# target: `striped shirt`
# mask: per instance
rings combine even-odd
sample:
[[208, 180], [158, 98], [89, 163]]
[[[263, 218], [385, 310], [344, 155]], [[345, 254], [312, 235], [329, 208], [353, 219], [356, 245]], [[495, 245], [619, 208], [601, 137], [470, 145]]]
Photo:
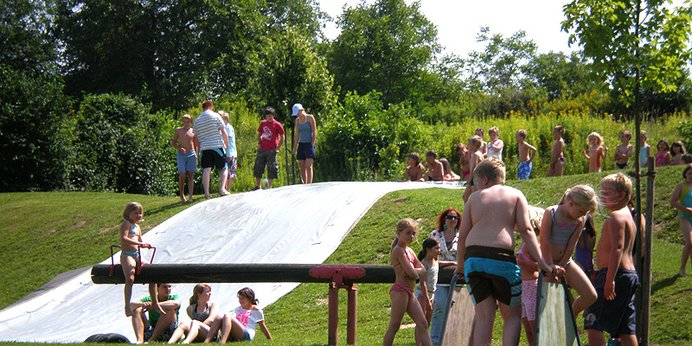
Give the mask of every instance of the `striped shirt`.
[[203, 150], [219, 148], [225, 148], [225, 144], [220, 129], [224, 127], [224, 123], [219, 114], [211, 110], [206, 110], [199, 115], [194, 121], [193, 126], [195, 133], [198, 138], [200, 145], [200, 150]]

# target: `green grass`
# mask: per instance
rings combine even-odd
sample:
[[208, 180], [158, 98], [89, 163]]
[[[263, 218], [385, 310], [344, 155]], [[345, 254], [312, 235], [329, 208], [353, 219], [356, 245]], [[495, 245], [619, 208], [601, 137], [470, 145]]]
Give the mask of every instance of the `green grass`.
[[[108, 245], [117, 242], [117, 228], [123, 206], [130, 200], [141, 201], [145, 207], [145, 220], [141, 225], [147, 230], [183, 209], [174, 197], [157, 197], [96, 193], [20, 193], [16, 194], [0, 194], [0, 220], [7, 230], [0, 242], [0, 258], [5, 266], [0, 281], [0, 306], [4, 307], [42, 285], [60, 272], [92, 264], [109, 256]], [[687, 345], [692, 343], [692, 313], [688, 310], [692, 302], [692, 277], [677, 278], [681, 243], [675, 213], [671, 211], [668, 202], [674, 185], [681, 180], [681, 167], [663, 167], [658, 173], [656, 180], [653, 263], [651, 344], [670, 345]], [[461, 191], [438, 189], [392, 192], [377, 202], [355, 227], [326, 263], [386, 263], [396, 221], [404, 217], [422, 218], [421, 232], [425, 235], [434, 227], [436, 215], [447, 206], [462, 209]], [[324, 345], [327, 340], [327, 284], [303, 284], [283, 298], [265, 309], [268, 324], [275, 340], [267, 343], [260, 334], [253, 344], [292, 345]], [[380, 345], [389, 319], [389, 286], [380, 284], [358, 284], [358, 345]], [[587, 183], [597, 187], [599, 179], [607, 173], [536, 179], [523, 182], [509, 181], [508, 185], [522, 189], [531, 204], [545, 207], [556, 203], [566, 188], [579, 183]], [[342, 289], [340, 296], [339, 343], [346, 344], [346, 294]], [[394, 341], [398, 345], [414, 345], [413, 328], [402, 328]], [[501, 321], [497, 317], [495, 340], [499, 340]], [[596, 219], [598, 228], [603, 219], [600, 215]], [[403, 323], [411, 324], [407, 317]]]

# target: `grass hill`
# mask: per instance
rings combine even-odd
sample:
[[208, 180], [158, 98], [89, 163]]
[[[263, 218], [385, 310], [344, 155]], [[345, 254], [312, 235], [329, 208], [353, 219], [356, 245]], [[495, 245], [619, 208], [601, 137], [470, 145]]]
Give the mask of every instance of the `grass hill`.
[[[61, 272], [93, 264], [110, 256], [108, 246], [117, 242], [117, 232], [123, 206], [132, 199], [141, 202], [145, 208], [145, 219], [141, 224], [145, 232], [188, 206], [177, 203], [177, 198], [103, 193], [16, 193], [0, 194], [0, 220], [5, 231], [0, 241], [0, 259], [4, 271], [0, 279], [0, 308], [4, 308], [42, 285]], [[670, 345], [687, 345], [692, 343], [692, 313], [689, 309], [692, 298], [692, 277], [676, 277], [679, 264], [681, 241], [675, 212], [667, 204], [673, 188], [681, 179], [681, 167], [662, 167], [656, 176], [654, 225], [651, 340], [653, 344]], [[404, 217], [422, 218], [422, 237], [434, 227], [436, 215], [448, 205], [462, 210], [461, 192], [440, 189], [393, 192], [385, 196], [364, 216], [327, 263], [386, 263], [396, 221]], [[323, 284], [304, 284], [265, 310], [268, 325], [274, 337], [273, 345], [310, 345], [325, 344], [327, 337], [327, 286]], [[389, 319], [389, 286], [378, 284], [358, 284], [358, 343], [362, 345], [380, 344]], [[587, 183], [597, 187], [599, 179], [607, 173], [507, 182], [523, 191], [531, 204], [545, 207], [556, 203], [566, 188], [579, 183]], [[413, 329], [404, 326], [397, 336], [396, 344], [413, 344]], [[340, 343], [345, 344], [345, 292], [341, 292]], [[603, 219], [600, 214], [596, 219], [598, 230]], [[265, 344], [260, 335], [254, 344]], [[497, 323], [498, 329], [501, 323], [498, 315]], [[404, 324], [411, 324], [406, 318]]]

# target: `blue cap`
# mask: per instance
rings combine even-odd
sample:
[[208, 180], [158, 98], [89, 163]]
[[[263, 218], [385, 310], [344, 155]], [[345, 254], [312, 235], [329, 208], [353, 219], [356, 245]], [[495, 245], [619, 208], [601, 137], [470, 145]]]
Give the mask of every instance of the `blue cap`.
[[298, 103], [297, 103], [292, 106], [292, 116], [297, 116], [299, 111], [304, 109], [302, 105]]

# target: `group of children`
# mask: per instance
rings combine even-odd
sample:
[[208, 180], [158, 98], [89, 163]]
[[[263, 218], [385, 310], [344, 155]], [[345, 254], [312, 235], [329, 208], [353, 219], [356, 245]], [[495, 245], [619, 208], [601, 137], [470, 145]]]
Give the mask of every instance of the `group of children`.
[[[503, 344], [517, 344], [523, 322], [531, 344], [533, 337], [538, 275], [545, 275], [545, 280], [558, 280], [561, 276], [579, 294], [572, 304], [572, 311], [575, 316], [583, 312], [590, 345], [605, 345], [604, 330], [625, 345], [636, 345], [634, 295], [639, 283], [632, 254], [635, 240], [636, 226], [628, 205], [632, 194], [631, 180], [622, 173], [611, 174], [602, 179], [600, 185], [600, 205], [610, 212], [603, 225], [601, 237], [596, 249], [596, 273], [589, 273], [593, 267], [591, 253], [596, 238], [589, 218], [599, 205], [599, 197], [590, 186], [578, 185], [566, 190], [559, 204], [546, 208], [539, 226], [531, 223], [528, 204], [522, 192], [504, 185], [505, 175], [504, 163], [497, 159], [483, 159], [473, 170], [471, 193], [464, 207], [459, 232], [457, 273], [463, 273], [467, 286], [475, 305], [475, 320], [473, 330], [473, 344], [487, 344], [491, 342], [494, 319], [498, 306], [504, 319]], [[428, 238], [424, 242], [425, 257], [416, 258], [409, 247], [418, 232], [417, 223], [409, 218], [398, 222], [390, 259], [396, 274], [396, 281], [390, 291], [392, 310], [390, 324], [384, 339], [384, 345], [390, 345], [406, 311], [416, 323], [416, 343], [420, 345], [432, 344], [429, 334], [424, 333], [428, 324], [425, 311], [429, 309], [430, 286], [435, 284], [427, 275], [437, 276], [435, 256], [439, 248], [439, 242]], [[521, 233], [522, 245], [515, 257], [514, 231]], [[416, 280], [420, 280], [420, 298], [416, 300], [413, 290]], [[576, 263], [571, 257], [579, 247], [576, 258], [585, 263]], [[686, 172], [692, 184], [692, 170]], [[536, 237], [540, 229], [540, 242]]]

